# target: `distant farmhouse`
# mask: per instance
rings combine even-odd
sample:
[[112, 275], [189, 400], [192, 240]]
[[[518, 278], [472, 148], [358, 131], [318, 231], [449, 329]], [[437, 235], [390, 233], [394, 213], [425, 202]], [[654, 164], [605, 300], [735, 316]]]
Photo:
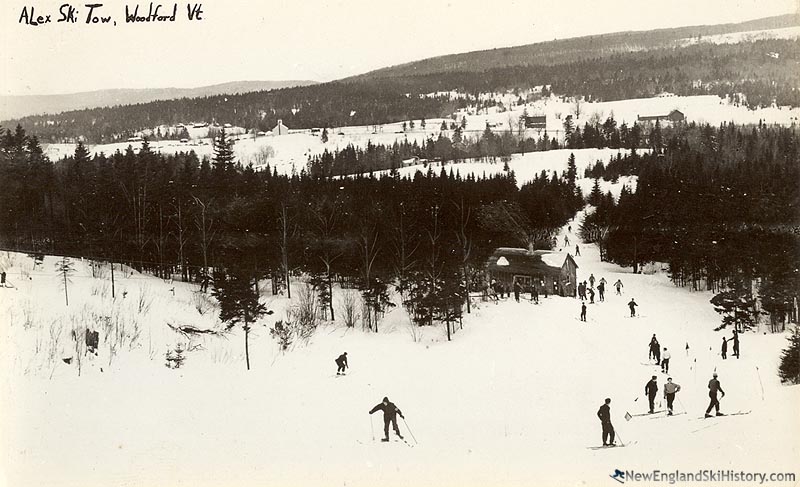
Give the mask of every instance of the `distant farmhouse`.
[[525, 116], [524, 118], [525, 128], [534, 129], [546, 129], [547, 126], [546, 121], [546, 115], [542, 115], [540, 116]]
[[685, 121], [685, 115], [680, 111], [676, 109], [672, 111], [665, 115], [654, 115], [638, 116], [637, 118], [639, 122], [655, 124], [656, 121], [671, 123], [676, 123]]
[[567, 253], [548, 251], [531, 251], [519, 248], [497, 248], [487, 261], [487, 272], [489, 278], [505, 285], [506, 289], [512, 289], [514, 281], [518, 281], [526, 290], [535, 285], [538, 292], [564, 296], [574, 296], [576, 291], [576, 271], [578, 267], [571, 255]]
[[276, 125], [272, 130], [272, 135], [278, 136], [279, 135], [285, 135], [289, 133], [289, 128], [283, 124], [282, 120], [279, 119]]

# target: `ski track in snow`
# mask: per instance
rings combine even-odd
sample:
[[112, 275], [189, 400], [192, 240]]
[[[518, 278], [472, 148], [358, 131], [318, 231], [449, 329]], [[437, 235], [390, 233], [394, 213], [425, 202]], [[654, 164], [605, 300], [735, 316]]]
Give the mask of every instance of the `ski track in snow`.
[[[537, 306], [527, 302], [478, 303], [448, 344], [441, 328], [421, 330], [421, 341], [413, 342], [404, 311], [398, 307], [387, 314], [377, 334], [326, 324], [310, 341], [281, 356], [265, 327], [284, 317], [287, 300], [265, 296], [265, 302], [277, 313], [260, 321], [251, 336], [252, 371], [244, 370], [242, 332], [194, 340], [205, 349], [187, 352], [185, 366], [174, 371], [163, 366], [166, 349], [180, 339], [165, 323], [214, 326], [213, 310], [201, 316], [192, 305], [194, 286], [118, 271], [116, 304], [91, 292], [109, 281], [92, 278], [87, 262], [79, 262], [69, 288], [71, 304], [67, 310], [51, 256], [34, 271], [25, 255], [3, 255], [14, 289], [0, 289], [2, 392], [0, 399], [1, 484], [20, 486], [168, 485], [173, 486], [249, 485], [346, 485], [350, 486], [594, 484], [617, 468], [642, 470], [729, 468], [757, 471], [794, 471], [800, 454], [800, 387], [781, 386], [775, 370], [786, 335], [742, 334], [740, 359], [721, 360], [717, 350], [722, 333], [712, 331], [720, 319], [708, 302], [712, 294], [675, 288], [663, 273], [635, 275], [613, 264], [600, 262], [596, 246], [581, 245], [578, 280], [604, 277], [611, 286], [619, 277], [624, 285], [622, 297], [609, 291], [605, 302], [587, 305], [588, 323], [579, 322], [580, 300], [550, 296]], [[110, 359], [104, 343], [97, 358], [85, 359], [81, 376], [59, 358], [71, 356], [68, 332], [64, 330], [54, 369], [40, 368], [42, 354], [33, 354], [37, 342], [47, 346], [52, 320], [88, 322], [86, 311], [141, 319], [140, 346]], [[645, 366], [651, 334], [672, 351], [671, 376], [682, 388], [675, 402], [675, 412], [689, 412], [664, 421], [624, 420], [623, 415], [647, 412], [644, 387], [654, 370]], [[419, 443], [415, 445], [402, 418], [398, 424], [414, 448], [398, 443], [381, 444], [382, 418], [366, 413], [386, 395], [401, 408]], [[722, 412], [749, 411], [753, 414], [714, 419], [714, 428], [692, 419], [703, 413], [708, 402], [706, 383], [715, 369], [727, 394], [721, 401]], [[601, 443], [600, 425], [595, 413], [605, 397], [612, 397], [611, 411], [619, 442], [637, 442], [629, 448], [589, 450]], [[347, 377], [335, 378], [334, 358], [346, 349], [351, 367]], [[141, 289], [152, 299], [150, 311], [139, 314], [136, 302]], [[640, 319], [624, 319], [631, 297], [639, 303]], [[32, 317], [33, 327], [24, 327], [24, 316]], [[763, 402], [756, 367], [764, 384]], [[660, 388], [667, 378], [658, 371]], [[580, 217], [570, 224], [576, 231]]]

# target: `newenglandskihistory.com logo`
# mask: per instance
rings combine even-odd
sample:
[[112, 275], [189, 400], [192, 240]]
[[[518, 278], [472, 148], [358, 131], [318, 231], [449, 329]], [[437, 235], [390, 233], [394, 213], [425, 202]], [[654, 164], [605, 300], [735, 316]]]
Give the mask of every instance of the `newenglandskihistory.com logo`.
[[792, 473], [746, 472], [745, 471], [704, 469], [688, 472], [678, 470], [670, 471], [654, 470], [645, 472], [641, 471], [615, 469], [613, 473], [608, 476], [620, 483], [631, 482], [648, 482], [653, 483], [657, 482], [671, 484], [687, 482], [737, 482], [763, 484], [774, 482], [796, 482], [796, 475]]

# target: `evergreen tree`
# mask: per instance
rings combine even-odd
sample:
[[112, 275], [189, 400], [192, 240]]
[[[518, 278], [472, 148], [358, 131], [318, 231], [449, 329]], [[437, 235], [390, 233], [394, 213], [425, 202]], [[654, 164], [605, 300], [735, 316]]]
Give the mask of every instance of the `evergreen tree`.
[[576, 161], [574, 153], [570, 153], [568, 160], [567, 171], [566, 177], [568, 182], [571, 187], [575, 187], [577, 172]]
[[600, 188], [599, 182], [599, 178], [596, 178], [588, 199], [588, 203], [594, 206], [599, 207], [601, 203], [603, 198], [603, 194]]
[[323, 130], [321, 134], [321, 139], [322, 143], [327, 143], [329, 139], [328, 131], [327, 128], [323, 128]]
[[800, 385], [800, 327], [795, 327], [789, 339], [789, 345], [782, 353], [779, 369], [779, 375], [782, 381]]
[[730, 283], [728, 289], [715, 295], [710, 301], [716, 311], [723, 315], [721, 326], [717, 329], [723, 329], [730, 325], [740, 332], [751, 328], [755, 323], [755, 300], [742, 278], [737, 278]]
[[238, 323], [242, 323], [242, 327], [245, 333], [245, 346], [246, 364], [248, 371], [250, 367], [249, 346], [249, 335], [252, 325], [263, 315], [269, 313], [264, 305], [259, 302], [259, 295], [254, 286], [254, 280], [251, 272], [240, 269], [234, 269], [229, 272], [218, 272], [214, 279], [214, 289], [212, 293], [218, 300], [220, 307], [220, 319], [227, 324], [228, 331]]
[[69, 257], [62, 257], [56, 264], [55, 268], [61, 282], [60, 285], [63, 287], [65, 295], [65, 304], [69, 306], [68, 293], [68, 285], [71, 281], [68, 277], [75, 272], [74, 265]]
[[235, 158], [233, 150], [233, 140], [228, 138], [224, 126], [220, 131], [219, 135], [214, 141], [213, 169], [218, 175], [231, 173], [234, 169], [235, 165]]

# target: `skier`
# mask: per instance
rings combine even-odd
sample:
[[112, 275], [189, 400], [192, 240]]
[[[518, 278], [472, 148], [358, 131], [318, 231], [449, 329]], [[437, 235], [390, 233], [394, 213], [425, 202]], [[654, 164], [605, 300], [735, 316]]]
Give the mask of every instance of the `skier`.
[[636, 314], [635, 307], [638, 306], [638, 305], [633, 298], [632, 298], [628, 305], [630, 309], [630, 315], [631, 317], [635, 317]]
[[605, 281], [601, 279], [597, 287], [599, 295], [599, 298], [600, 302], [604, 302]]
[[716, 416], [722, 416], [723, 414], [719, 412], [719, 400], [717, 397], [717, 392], [721, 393], [723, 398], [725, 396], [725, 392], [722, 390], [720, 382], [717, 378], [718, 374], [714, 371], [712, 378], [709, 382], [708, 386], [709, 390], [710, 403], [706, 411], [705, 416], [706, 418], [711, 417], [710, 413], [712, 409], [716, 408]]
[[586, 292], [585, 283], [579, 283], [578, 286], [578, 296], [581, 300], [585, 300], [586, 298]]
[[672, 382], [672, 378], [668, 376], [667, 382], [664, 387], [664, 396], [666, 400], [668, 412], [668, 415], [673, 415], [673, 403], [675, 398], [675, 394], [681, 390], [680, 385]]
[[610, 407], [611, 399], [606, 397], [604, 404], [600, 406], [597, 415], [601, 421], [603, 446], [615, 446], [615, 433], [610, 416]]
[[349, 367], [347, 360], [347, 352], [342, 353], [335, 361], [338, 367], [337, 370], [337, 375], [345, 375], [345, 369]]
[[739, 333], [738, 331], [734, 329], [733, 332], [733, 338], [732, 336], [733, 344], [733, 354], [738, 360], [739, 356]]
[[624, 286], [619, 278], [615, 283], [614, 286], [616, 289], [616, 293], [617, 295], [621, 295], [621, 288]]
[[515, 301], [518, 302], [520, 301], [520, 292], [522, 291], [522, 287], [518, 280], [514, 280], [513, 286], [513, 290]]
[[210, 279], [209, 275], [204, 271], [202, 277], [201, 285], [200, 290], [201, 292], [206, 293], [207, 292]]
[[0, 286], [5, 287], [6, 287], [6, 277], [7, 275], [5, 271], [1, 271], [3, 272], [0, 272]]
[[649, 413], [652, 414], [654, 413], [654, 403], [658, 390], [657, 380], [657, 376], [653, 375], [650, 381], [646, 385], [645, 390], [645, 394], [649, 401]]
[[388, 397], [384, 397], [381, 403], [377, 405], [369, 411], [369, 415], [379, 410], [383, 410], [384, 428], [385, 437], [381, 440], [388, 443], [389, 439], [389, 427], [391, 423], [395, 433], [398, 437], [403, 438], [399, 431], [396, 420], [397, 415], [404, 419], [404, 416], [397, 406], [389, 401]]
[[724, 361], [727, 357], [727, 338], [723, 336], [722, 340], [721, 351], [722, 358]]
[[565, 235], [564, 240], [564, 246], [567, 247], [570, 245], [569, 236], [567, 235]]
[[657, 339], [654, 333], [649, 344], [649, 359], [657, 359], [659, 353], [660, 345]]
[[590, 304], [594, 304], [595, 292], [593, 288], [589, 288], [588, 293], [589, 291]]
[[537, 305], [539, 301], [538, 296], [538, 290], [535, 284], [531, 283], [531, 297], [532, 301]]
[[575, 250], [576, 256], [580, 256], [581, 255], [580, 252], [579, 247], [576, 243]]
[[592, 273], [591, 275], [590, 273], [589, 282], [590, 288], [594, 288], [595, 278]]
[[666, 374], [668, 374], [669, 370], [669, 361], [671, 357], [671, 354], [666, 347], [663, 348], [663, 353], [661, 359], [661, 364], [662, 372]]
[[581, 309], [581, 315], [580, 320], [585, 322], [586, 320], [586, 306], [585, 302], [582, 302]]

